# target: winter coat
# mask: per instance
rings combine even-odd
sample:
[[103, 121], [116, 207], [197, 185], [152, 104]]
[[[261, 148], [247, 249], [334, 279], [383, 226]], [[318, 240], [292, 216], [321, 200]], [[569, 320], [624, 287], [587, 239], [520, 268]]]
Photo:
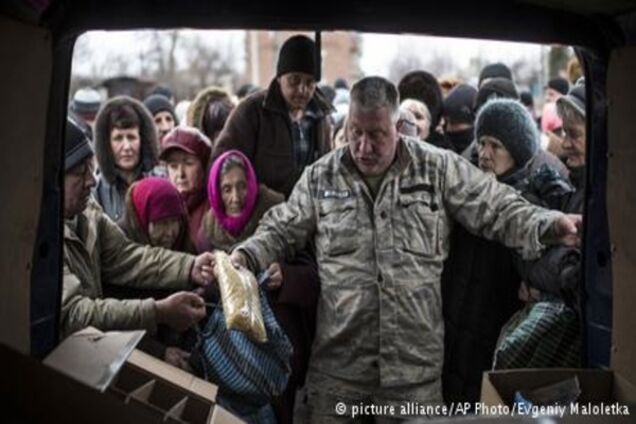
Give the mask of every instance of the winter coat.
[[94, 201], [90, 201], [84, 212], [76, 217], [76, 223], [66, 222], [64, 229], [64, 253], [63, 288], [61, 314], [61, 329], [63, 337], [88, 326], [93, 326], [103, 331], [142, 329], [155, 332], [157, 324], [153, 299], [143, 299], [119, 300], [103, 298], [103, 283], [117, 284], [121, 286], [173, 289], [186, 289], [189, 284], [190, 272], [194, 262], [194, 256], [136, 244], [127, 239], [122, 231], [101, 209]]
[[[559, 297], [570, 306], [580, 311], [580, 307], [581, 253], [579, 249], [573, 247], [555, 246], [547, 250], [541, 258], [535, 261], [518, 261], [518, 266], [525, 281], [532, 287]], [[570, 190], [554, 190], [554, 194], [550, 196], [551, 202], [550, 207], [569, 213], [582, 214], [584, 205], [584, 168], [570, 170], [573, 186]]]
[[[292, 133], [292, 125], [287, 106], [276, 79], [274, 79], [267, 90], [256, 93], [246, 98], [233, 110], [223, 130], [216, 141], [212, 157], [212, 162], [225, 151], [233, 149], [239, 150], [245, 154], [254, 166], [258, 180], [269, 188], [287, 197], [303, 171], [295, 164]], [[331, 144], [328, 116], [333, 110], [317, 88], [315, 93], [308, 106], [318, 117], [317, 124], [312, 127], [311, 140], [314, 152], [312, 159], [316, 160], [330, 150]]]
[[561, 214], [534, 207], [522, 198], [511, 188], [498, 183], [455, 154], [403, 136], [398, 143], [397, 156], [374, 198], [354, 164], [348, 149], [339, 147], [306, 169], [287, 202], [273, 207], [263, 218], [255, 234], [236, 248], [247, 256], [251, 269], [259, 270], [311, 243], [315, 245], [321, 287], [316, 320], [316, 334], [307, 378], [312, 382], [312, 375], [324, 375], [362, 385], [387, 387], [420, 384], [430, 385], [435, 401], [441, 400], [441, 394], [437, 392], [443, 360], [443, 329], [440, 280], [444, 260], [448, 253], [448, 239], [452, 218], [484, 237], [497, 239], [529, 258], [538, 256], [543, 248], [539, 238]]
[[[563, 246], [553, 246], [545, 252], [538, 261], [522, 261], [517, 258], [518, 266], [522, 277], [527, 286], [540, 291], [539, 300], [529, 302], [525, 308], [516, 313], [502, 331], [495, 353], [493, 365], [497, 369], [527, 367], [558, 367], [575, 368], [581, 366], [581, 335], [583, 333], [580, 302], [581, 282], [581, 255], [578, 248]], [[552, 206], [573, 213], [580, 213], [582, 208], [582, 185], [577, 186], [576, 190], [570, 186], [565, 190], [557, 184], [550, 184], [548, 199]], [[583, 182], [576, 178], [582, 176], [578, 169], [571, 173], [577, 185]]]
[[99, 173], [94, 191], [94, 196], [105, 212], [113, 221], [118, 222], [124, 213], [125, 203], [125, 197], [129, 184], [122, 177], [116, 166], [110, 143], [111, 128], [109, 128], [108, 115], [112, 109], [125, 103], [131, 104], [141, 121], [139, 131], [141, 145], [140, 150], [140, 162], [136, 171], [135, 181], [148, 176], [165, 176], [165, 172], [158, 167], [159, 148], [156, 128], [152, 116], [141, 102], [126, 96], [120, 96], [111, 99], [104, 105], [98, 114], [95, 123], [95, 148], [96, 156], [99, 167]]
[[[458, 226], [452, 231], [450, 255], [444, 266], [442, 292], [445, 332], [445, 355], [443, 377], [444, 396], [446, 402], [477, 402], [480, 396], [482, 373], [491, 367], [493, 354], [502, 328], [515, 312], [523, 306], [518, 297], [519, 284], [522, 280], [517, 267], [517, 258], [511, 250], [496, 242], [483, 239]], [[551, 208], [549, 201], [556, 204], [564, 191], [571, 191], [570, 186], [562, 180], [557, 171], [544, 164], [540, 171], [534, 171], [533, 167], [541, 160], [534, 157], [524, 167], [501, 177], [499, 181], [514, 188], [535, 204]]]

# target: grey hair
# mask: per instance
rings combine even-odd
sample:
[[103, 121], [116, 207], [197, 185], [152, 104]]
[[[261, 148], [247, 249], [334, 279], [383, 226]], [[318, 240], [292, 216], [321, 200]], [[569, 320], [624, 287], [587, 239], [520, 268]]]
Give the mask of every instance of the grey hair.
[[560, 101], [561, 102], [557, 102], [557, 112], [562, 121], [566, 121], [571, 122], [577, 125], [585, 127], [586, 125], [586, 120], [585, 116], [580, 113], [575, 107], [568, 103]]
[[389, 81], [381, 77], [366, 77], [354, 84], [351, 90], [350, 97], [350, 104], [354, 103], [362, 109], [367, 111], [379, 109], [383, 107], [387, 107], [391, 113], [392, 122], [397, 123], [399, 116], [399, 95], [395, 86]]
[[246, 171], [244, 163], [240, 156], [235, 155], [231, 155], [222, 164], [220, 172], [220, 176], [223, 176], [228, 173], [232, 169], [237, 167], [241, 169], [245, 172]]

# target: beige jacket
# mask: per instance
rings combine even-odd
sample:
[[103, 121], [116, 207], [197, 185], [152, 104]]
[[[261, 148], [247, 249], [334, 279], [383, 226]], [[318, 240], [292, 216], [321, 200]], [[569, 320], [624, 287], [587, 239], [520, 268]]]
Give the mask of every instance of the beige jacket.
[[122, 231], [101, 209], [92, 199], [85, 211], [78, 216], [75, 223], [65, 222], [64, 235], [64, 257], [61, 323], [62, 336], [66, 336], [87, 326], [93, 326], [103, 331], [117, 330], [144, 329], [155, 332], [156, 326], [154, 299], [143, 299], [119, 300], [102, 298], [102, 281], [136, 287], [186, 289], [189, 284], [189, 275], [194, 262], [194, 257], [190, 255], [133, 243], [127, 239]]

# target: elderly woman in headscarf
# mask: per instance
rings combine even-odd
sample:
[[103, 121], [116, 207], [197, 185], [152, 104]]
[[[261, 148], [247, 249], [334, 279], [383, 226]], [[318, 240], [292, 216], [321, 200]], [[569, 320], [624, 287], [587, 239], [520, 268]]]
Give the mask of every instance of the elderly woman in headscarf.
[[[126, 194], [124, 214], [118, 223], [130, 240], [142, 244], [162, 247], [168, 249], [189, 253], [194, 253], [194, 247], [188, 238], [188, 219], [186, 205], [174, 185], [164, 178], [148, 177], [133, 183]], [[168, 362], [175, 366], [189, 370], [188, 359], [190, 355], [181, 348], [182, 337], [180, 333], [164, 326], [159, 326], [155, 335], [145, 337], [140, 345], [141, 349]], [[145, 290], [134, 288], [128, 288], [112, 285], [105, 285], [104, 290], [109, 296], [124, 299], [131, 299], [149, 296], [159, 300], [173, 293], [169, 290]]]
[[[230, 150], [218, 157], [211, 168], [208, 180], [208, 197], [211, 209], [205, 215], [197, 242], [198, 251], [218, 249], [228, 251], [234, 246], [254, 233], [262, 216], [272, 207], [284, 201], [283, 196], [258, 183], [254, 170], [247, 157], [237, 150]], [[289, 338], [294, 348], [294, 353], [291, 361], [292, 371], [286, 391], [274, 406], [279, 423], [292, 423], [294, 402], [296, 389], [303, 385], [314, 333], [315, 321], [315, 310], [319, 289], [319, 282], [315, 261], [309, 253], [301, 252], [292, 260], [281, 264], [275, 263], [268, 267], [269, 280], [265, 287], [272, 302], [272, 308], [281, 326]]]
[[185, 203], [175, 186], [165, 179], [157, 177], [148, 177], [132, 184], [127, 193], [125, 202], [126, 210], [120, 225], [129, 238], [137, 243], [163, 247], [172, 250], [193, 253], [194, 249], [188, 238], [188, 217]]

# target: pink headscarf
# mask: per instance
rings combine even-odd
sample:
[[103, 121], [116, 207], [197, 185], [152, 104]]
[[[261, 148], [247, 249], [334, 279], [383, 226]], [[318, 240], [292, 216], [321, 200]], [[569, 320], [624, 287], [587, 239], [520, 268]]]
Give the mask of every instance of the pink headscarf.
[[176, 187], [167, 179], [155, 177], [149, 177], [136, 182], [132, 190], [131, 198], [139, 224], [147, 235], [149, 223], [169, 218], [187, 218], [187, 212], [185, 204]]
[[[210, 204], [212, 210], [222, 227], [227, 231], [234, 236], [238, 236], [250, 219], [255, 208], [258, 192], [258, 182], [253, 168], [249, 160], [244, 154], [237, 150], [230, 150], [218, 157], [213, 164], [208, 179], [208, 197]], [[240, 158], [244, 165], [247, 183], [247, 195], [243, 209], [239, 215], [234, 217], [226, 215], [220, 189], [221, 170], [225, 161], [232, 156], [236, 156]]]

